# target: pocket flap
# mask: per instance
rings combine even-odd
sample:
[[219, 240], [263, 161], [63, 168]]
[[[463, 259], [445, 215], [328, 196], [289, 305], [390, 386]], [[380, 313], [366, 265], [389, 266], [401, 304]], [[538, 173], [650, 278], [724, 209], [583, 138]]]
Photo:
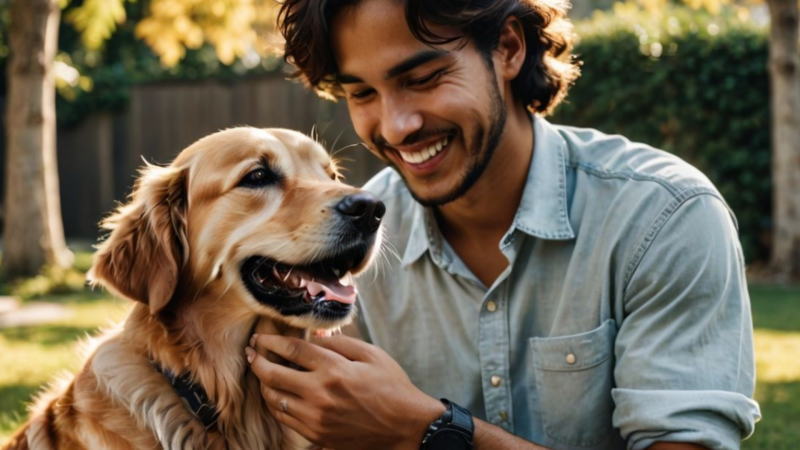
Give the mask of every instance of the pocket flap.
[[605, 361], [612, 355], [613, 343], [617, 330], [614, 319], [608, 319], [599, 327], [593, 330], [579, 334], [553, 337], [530, 337], [533, 365], [539, 369], [553, 371], [571, 371], [587, 369], [595, 366]]

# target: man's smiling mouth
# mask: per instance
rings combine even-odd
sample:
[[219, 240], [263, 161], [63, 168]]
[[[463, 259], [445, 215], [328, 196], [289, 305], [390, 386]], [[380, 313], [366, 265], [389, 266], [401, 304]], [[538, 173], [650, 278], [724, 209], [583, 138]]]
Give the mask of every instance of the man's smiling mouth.
[[426, 147], [421, 150], [414, 152], [406, 152], [398, 151], [399, 154], [403, 161], [412, 164], [421, 164], [431, 159], [441, 152], [449, 143], [452, 137], [448, 135]]

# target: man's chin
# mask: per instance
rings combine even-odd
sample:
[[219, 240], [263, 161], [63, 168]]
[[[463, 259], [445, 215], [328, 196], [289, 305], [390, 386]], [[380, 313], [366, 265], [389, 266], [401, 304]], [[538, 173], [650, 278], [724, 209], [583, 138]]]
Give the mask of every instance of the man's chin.
[[413, 198], [424, 207], [436, 207], [443, 206], [457, 200], [465, 195], [472, 187], [476, 183], [483, 171], [483, 167], [477, 166], [468, 172], [460, 175], [458, 182], [444, 188], [434, 189], [429, 186], [420, 186], [406, 176], [403, 172], [398, 170]]
[[409, 186], [409, 190], [415, 201], [425, 207], [434, 207], [443, 206], [456, 200], [465, 194], [470, 186], [464, 187], [463, 183], [458, 186], [449, 190], [444, 191], [444, 193], [436, 193], [424, 192], [411, 186]]

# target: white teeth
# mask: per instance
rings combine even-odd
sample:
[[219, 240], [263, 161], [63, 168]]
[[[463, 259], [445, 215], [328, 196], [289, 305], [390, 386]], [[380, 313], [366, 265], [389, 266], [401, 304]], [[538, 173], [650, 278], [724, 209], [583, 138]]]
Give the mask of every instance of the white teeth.
[[445, 138], [417, 152], [411, 153], [403, 152], [399, 152], [402, 159], [407, 162], [414, 164], [420, 164], [430, 159], [440, 152], [449, 142], [449, 137], [445, 137]]

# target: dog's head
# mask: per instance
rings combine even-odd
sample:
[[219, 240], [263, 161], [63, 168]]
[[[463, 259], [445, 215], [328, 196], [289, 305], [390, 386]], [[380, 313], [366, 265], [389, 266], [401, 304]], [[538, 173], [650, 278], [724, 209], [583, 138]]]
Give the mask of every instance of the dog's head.
[[352, 315], [355, 292], [350, 277], [366, 268], [379, 244], [379, 228], [385, 206], [372, 195], [340, 182], [335, 164], [319, 144], [302, 134], [284, 129], [241, 128], [227, 129], [203, 138], [182, 151], [168, 167], [145, 166], [128, 201], [102, 224], [111, 232], [98, 249], [89, 277], [94, 284], [102, 284], [117, 294], [147, 304], [155, 316], [176, 302], [209, 297], [221, 302], [238, 301], [236, 305], [299, 328], [332, 328], [346, 323]]

